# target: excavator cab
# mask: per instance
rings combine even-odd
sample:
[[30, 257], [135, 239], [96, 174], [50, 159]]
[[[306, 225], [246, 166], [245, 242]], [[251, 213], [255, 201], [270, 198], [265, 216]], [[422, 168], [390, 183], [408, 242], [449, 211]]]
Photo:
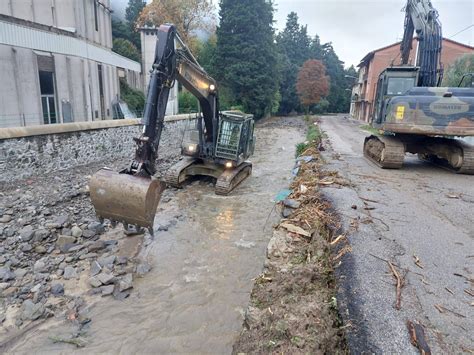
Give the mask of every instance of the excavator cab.
[[378, 80], [374, 111], [373, 120], [373, 124], [375, 128], [381, 128], [377, 126], [383, 123], [386, 117], [389, 100], [393, 97], [403, 95], [415, 86], [418, 78], [418, 67], [402, 66], [400, 67], [394, 67], [388, 68], [381, 73]]
[[238, 165], [249, 158], [253, 154], [255, 142], [253, 131], [254, 131], [254, 121], [252, 115], [245, 114], [239, 111], [225, 111], [220, 113], [220, 122], [215, 151], [216, 158], [234, 162]]

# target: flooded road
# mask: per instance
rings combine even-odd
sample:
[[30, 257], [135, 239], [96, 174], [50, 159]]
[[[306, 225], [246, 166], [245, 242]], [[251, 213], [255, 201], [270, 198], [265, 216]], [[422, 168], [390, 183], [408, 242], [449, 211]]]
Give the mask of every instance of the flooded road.
[[154, 240], [141, 251], [141, 257], [147, 260], [153, 269], [143, 278], [134, 280], [134, 289], [129, 298], [119, 301], [108, 298], [99, 299], [91, 308], [89, 315], [91, 320], [83, 336], [88, 342], [87, 346], [77, 350], [73, 345], [51, 342], [50, 336], [71, 334], [71, 326], [64, 321], [51, 319], [13, 342], [8, 350], [12, 352], [69, 353], [74, 350], [85, 353], [181, 353], [185, 352], [216, 353], [230, 353], [241, 328], [244, 311], [248, 303], [254, 279], [262, 271], [266, 247], [272, 231], [272, 225], [279, 218], [274, 210], [270, 217], [274, 204], [273, 199], [279, 190], [288, 187], [294, 162], [295, 144], [304, 140], [304, 132], [293, 124], [296, 119], [285, 119], [282, 125], [272, 121], [257, 127], [257, 146], [253, 160], [253, 173], [229, 197], [215, 196], [213, 186], [207, 181], [195, 181], [183, 190], [167, 192], [168, 198], [160, 205], [155, 227], [168, 225], [167, 231], [157, 231]]

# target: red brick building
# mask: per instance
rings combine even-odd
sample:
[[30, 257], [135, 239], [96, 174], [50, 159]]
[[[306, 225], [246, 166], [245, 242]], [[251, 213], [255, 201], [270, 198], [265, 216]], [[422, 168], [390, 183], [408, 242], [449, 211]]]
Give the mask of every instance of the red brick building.
[[[351, 108], [351, 115], [355, 118], [368, 122], [372, 113], [373, 105], [375, 99], [376, 89], [378, 78], [383, 70], [392, 65], [398, 65], [400, 62], [400, 42], [373, 51], [367, 54], [361, 61], [359, 65], [359, 77], [358, 81], [353, 88]], [[447, 68], [454, 63], [456, 59], [465, 54], [474, 53], [474, 47], [470, 46], [447, 39], [443, 39], [443, 43], [441, 59], [444, 68]], [[410, 63], [414, 65], [417, 51], [418, 41], [414, 37], [412, 51], [410, 57]]]

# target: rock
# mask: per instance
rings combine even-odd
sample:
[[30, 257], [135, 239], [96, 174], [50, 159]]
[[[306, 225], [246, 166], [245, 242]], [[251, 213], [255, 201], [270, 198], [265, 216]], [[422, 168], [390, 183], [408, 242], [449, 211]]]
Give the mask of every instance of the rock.
[[25, 242], [31, 241], [32, 237], [33, 238], [35, 231], [34, 231], [32, 226], [30, 225], [26, 225], [28, 226], [23, 227], [19, 232], [21, 240]]
[[122, 277], [118, 284], [118, 288], [119, 292], [122, 292], [129, 289], [133, 288], [133, 278], [132, 274], [127, 274], [123, 277]]
[[3, 266], [5, 267], [0, 267], [0, 280], [2, 280], [4, 282], [15, 279], [15, 275], [10, 269], [8, 266]]
[[39, 229], [35, 231], [34, 236], [34, 241], [39, 242], [40, 242], [48, 238], [50, 234], [50, 233], [48, 230], [44, 229]]
[[47, 271], [47, 266], [45, 262], [41, 260], [37, 260], [34, 265], [33, 270], [35, 273], [42, 273]]
[[0, 219], [0, 223], [9, 223], [12, 219], [13, 218], [9, 215], [3, 215]]
[[41, 290], [42, 284], [40, 283], [38, 284], [37, 284], [33, 287], [31, 288], [30, 292], [35, 293], [39, 292]]
[[96, 253], [86, 253], [88, 254], [84, 254], [79, 257], [80, 260], [90, 259], [93, 258], [95, 258], [99, 255]]
[[19, 247], [22, 252], [28, 252], [32, 250], [34, 248], [28, 243], [21, 243]]
[[81, 244], [82, 245], [73, 244], [73, 246], [69, 247], [68, 251], [69, 253], [73, 253], [81, 250], [85, 248], [85, 246]]
[[15, 270], [14, 269], [14, 273], [16, 277], [17, 278], [22, 278], [28, 273], [28, 269], [24, 268], [20, 268]]
[[24, 320], [35, 320], [39, 318], [44, 314], [45, 310], [45, 308], [43, 304], [39, 303], [34, 303], [30, 300], [28, 299], [23, 302], [21, 314], [21, 319]]
[[43, 245], [39, 245], [35, 247], [35, 252], [39, 254], [43, 254], [47, 252], [47, 250]]
[[139, 277], [143, 277], [146, 274], [151, 271], [151, 267], [148, 263], [144, 262], [137, 265], [136, 270], [136, 272]]
[[53, 296], [60, 296], [64, 294], [64, 285], [61, 283], [57, 282], [53, 282], [51, 286], [51, 292]]
[[103, 284], [102, 283], [97, 277], [91, 277], [89, 280], [90, 285], [95, 288], [99, 287]]
[[99, 240], [95, 242], [90, 246], [88, 248], [90, 252], [93, 252], [98, 251], [104, 249], [105, 249], [106, 245], [107, 244], [103, 241]]
[[70, 266], [66, 266], [64, 270], [63, 278], [67, 280], [75, 278], [77, 278], [77, 274], [76, 269]]
[[93, 261], [90, 266], [90, 268], [91, 276], [95, 276], [97, 275], [101, 272], [102, 268], [98, 262], [97, 261]]
[[76, 240], [76, 238], [72, 236], [60, 235], [59, 235], [56, 242], [56, 245], [61, 251], [65, 245], [70, 244], [74, 244]]
[[103, 272], [99, 274], [95, 277], [104, 285], [107, 285], [113, 282], [115, 278], [113, 274]]
[[106, 296], [111, 295], [114, 291], [114, 285], [109, 285], [107, 286], [103, 286], [99, 289], [101, 289], [102, 296]]
[[267, 249], [267, 257], [271, 258], [274, 257], [283, 257], [287, 253], [291, 251], [292, 249], [290, 245], [291, 241], [291, 237], [288, 241], [287, 232], [280, 230], [275, 230], [272, 237], [269, 242]]
[[77, 226], [73, 226], [71, 229], [71, 233], [73, 237], [78, 238], [82, 236], [82, 229]]
[[117, 265], [124, 265], [128, 263], [128, 257], [124, 256], [118, 256], [116, 262]]
[[101, 267], [107, 267], [112, 268], [114, 263], [116, 259], [116, 256], [114, 255], [110, 255], [112, 256], [103, 256], [97, 259], [97, 261]]
[[248, 329], [252, 329], [256, 327], [261, 323], [262, 311], [255, 307], [249, 306], [246, 311], [245, 316], [245, 323]]
[[282, 214], [283, 218], [287, 218], [291, 216], [291, 215], [294, 211], [294, 210], [290, 208], [284, 207], [282, 211]]
[[83, 232], [82, 237], [88, 239], [92, 238], [97, 234], [93, 231], [89, 230], [83, 230]]
[[1, 282], [0, 285], [0, 291], [2, 291], [8, 288], [11, 285], [7, 282]]
[[67, 215], [61, 215], [56, 218], [53, 223], [57, 225], [58, 227], [62, 227], [68, 225], [69, 220], [69, 216]]
[[96, 233], [102, 233], [106, 230], [105, 229], [104, 225], [98, 222], [91, 222], [90, 224], [89, 222], [87, 229]]
[[249, 249], [255, 246], [255, 244], [254, 242], [246, 241], [242, 239], [241, 239], [238, 241], [234, 242], [235, 245], [241, 248], [245, 249]]
[[300, 202], [293, 199], [286, 199], [283, 201], [283, 205], [286, 207], [295, 209], [299, 208], [301, 204]]

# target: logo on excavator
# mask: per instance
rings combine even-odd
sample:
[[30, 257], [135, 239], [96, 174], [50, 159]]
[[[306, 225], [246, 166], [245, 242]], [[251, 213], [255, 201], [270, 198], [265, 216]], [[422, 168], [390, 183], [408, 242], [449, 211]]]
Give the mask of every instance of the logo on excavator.
[[404, 118], [405, 106], [397, 106], [396, 113], [396, 119], [399, 120], [403, 120]]

